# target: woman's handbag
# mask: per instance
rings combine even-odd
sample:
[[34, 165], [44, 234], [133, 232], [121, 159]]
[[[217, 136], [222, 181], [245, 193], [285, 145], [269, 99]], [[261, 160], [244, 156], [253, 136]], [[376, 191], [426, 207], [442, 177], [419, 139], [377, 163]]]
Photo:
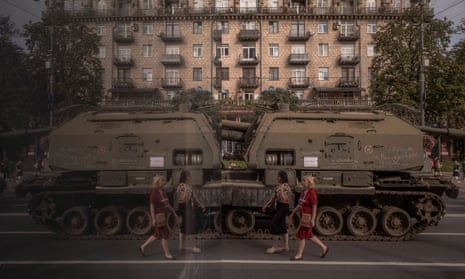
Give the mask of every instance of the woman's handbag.
[[165, 213], [158, 213], [156, 214], [155, 215], [156, 227], [161, 227], [166, 226], [166, 218]]
[[312, 215], [308, 213], [303, 213], [301, 214], [300, 225], [302, 227], [309, 228], [313, 225], [311, 223]]

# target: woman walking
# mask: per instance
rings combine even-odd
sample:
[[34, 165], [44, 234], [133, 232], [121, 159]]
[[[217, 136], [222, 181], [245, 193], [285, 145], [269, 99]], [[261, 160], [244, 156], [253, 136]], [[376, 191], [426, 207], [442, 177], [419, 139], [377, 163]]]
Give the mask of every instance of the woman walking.
[[166, 214], [168, 210], [177, 218], [176, 212], [170, 204], [163, 187], [165, 185], [166, 181], [164, 177], [160, 175], [153, 176], [152, 189], [150, 195], [150, 212], [152, 224], [155, 229], [154, 233], [138, 248], [142, 256], [146, 257], [145, 248], [151, 243], [158, 239], [161, 239], [161, 243], [164, 254], [165, 259], [172, 260], [174, 259], [169, 250], [168, 245], [169, 231], [166, 222], [167, 218]]
[[[273, 236], [272, 247], [266, 249], [266, 253], [270, 254], [275, 253], [281, 251], [289, 251], [288, 239], [289, 240], [287, 229], [286, 220], [287, 215], [289, 212], [289, 196], [291, 192], [291, 189], [288, 183], [288, 177], [286, 171], [279, 171], [277, 177], [278, 183], [275, 189], [275, 193], [262, 208], [262, 211], [265, 213], [267, 208], [276, 203], [276, 208], [273, 216], [271, 222], [270, 228], [270, 232]], [[281, 236], [283, 240], [283, 248], [278, 246], [279, 237]]]
[[318, 245], [322, 250], [321, 258], [323, 258], [328, 254], [329, 248], [321, 242], [321, 240], [313, 234], [312, 229], [315, 224], [316, 219], [317, 207], [318, 200], [317, 195], [315, 188], [314, 178], [311, 176], [305, 176], [302, 178], [303, 190], [300, 196], [298, 205], [295, 207], [290, 216], [291, 220], [296, 212], [301, 211], [301, 222], [300, 227], [297, 234], [299, 241], [298, 249], [296, 255], [289, 260], [303, 260], [303, 253], [306, 243], [306, 239], [310, 239], [314, 243]]
[[[195, 253], [199, 253], [202, 251], [195, 242], [195, 236], [198, 232], [197, 219], [197, 208], [199, 208], [203, 211], [205, 211], [205, 207], [198, 199], [194, 193], [191, 184], [191, 175], [189, 171], [185, 170], [181, 172], [179, 184], [177, 187], [177, 191], [178, 213], [182, 218], [180, 229], [179, 238], [179, 250], [189, 250]], [[187, 240], [189, 240], [189, 247], [185, 246]]]

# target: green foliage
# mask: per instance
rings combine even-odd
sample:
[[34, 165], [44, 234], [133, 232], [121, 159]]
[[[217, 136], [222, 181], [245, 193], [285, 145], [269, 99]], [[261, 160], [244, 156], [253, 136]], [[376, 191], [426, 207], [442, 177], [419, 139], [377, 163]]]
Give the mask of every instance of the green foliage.
[[275, 110], [279, 109], [279, 105], [282, 104], [289, 104], [289, 106], [290, 110], [295, 111], [298, 109], [298, 105], [299, 101], [298, 97], [296, 96], [294, 92], [280, 88], [272, 88], [274, 89], [269, 89], [262, 93], [260, 97], [260, 100], [265, 102], [270, 107]]
[[[53, 111], [56, 112], [77, 104], [94, 106], [102, 99], [102, 82], [101, 78], [102, 68], [99, 60], [96, 56], [99, 42], [98, 36], [84, 23], [73, 21], [60, 11], [47, 13], [41, 22], [26, 24], [24, 34], [29, 55], [26, 65], [29, 69], [31, 74], [31, 80], [37, 81], [37, 91], [44, 92], [50, 92], [49, 81], [52, 70], [54, 75], [53, 94], [50, 99], [53, 104]], [[46, 68], [46, 62], [52, 63], [50, 68]]]
[[[371, 84], [371, 95], [378, 105], [389, 103], [400, 103], [419, 108], [420, 100], [419, 78], [420, 58], [420, 26], [419, 22], [420, 16], [418, 9], [413, 8], [405, 13], [401, 20], [388, 22], [386, 26], [380, 28], [375, 37], [376, 51], [377, 55], [373, 60], [372, 66], [374, 74]], [[463, 116], [465, 112], [465, 88], [463, 82], [465, 73], [464, 68], [460, 61], [464, 61], [460, 54], [463, 48], [449, 50], [450, 36], [454, 31], [451, 21], [434, 19], [428, 23], [424, 23], [424, 49], [425, 56], [430, 63], [425, 68], [426, 124], [433, 125], [446, 120], [450, 127], [462, 127], [465, 123]]]

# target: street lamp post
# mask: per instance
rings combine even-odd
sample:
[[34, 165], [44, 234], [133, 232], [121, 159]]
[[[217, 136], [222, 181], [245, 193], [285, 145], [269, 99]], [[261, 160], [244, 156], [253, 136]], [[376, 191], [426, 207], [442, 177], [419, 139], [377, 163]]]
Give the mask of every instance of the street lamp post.
[[425, 62], [424, 53], [424, 4], [423, 0], [420, 0], [420, 61], [419, 70], [420, 104], [420, 118], [421, 126], [425, 126], [425, 71], [424, 66]]

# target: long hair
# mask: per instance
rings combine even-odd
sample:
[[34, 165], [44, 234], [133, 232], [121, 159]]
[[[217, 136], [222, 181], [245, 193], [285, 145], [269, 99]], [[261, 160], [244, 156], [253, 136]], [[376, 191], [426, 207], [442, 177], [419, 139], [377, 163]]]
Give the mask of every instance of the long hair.
[[281, 183], [288, 183], [288, 177], [287, 172], [286, 172], [282, 170], [278, 172], [278, 175], [281, 180]]
[[315, 183], [314, 178], [312, 175], [307, 175], [302, 178], [306, 180], [307, 180], [309, 184], [309, 188], [315, 187]]
[[155, 186], [160, 186], [160, 184], [164, 177], [162, 175], [156, 174], [158, 175], [153, 176], [153, 180], [152, 184], [155, 188]]
[[180, 175], [179, 183], [185, 183], [187, 182], [187, 178], [191, 175], [189, 171], [187, 170], [183, 170]]

